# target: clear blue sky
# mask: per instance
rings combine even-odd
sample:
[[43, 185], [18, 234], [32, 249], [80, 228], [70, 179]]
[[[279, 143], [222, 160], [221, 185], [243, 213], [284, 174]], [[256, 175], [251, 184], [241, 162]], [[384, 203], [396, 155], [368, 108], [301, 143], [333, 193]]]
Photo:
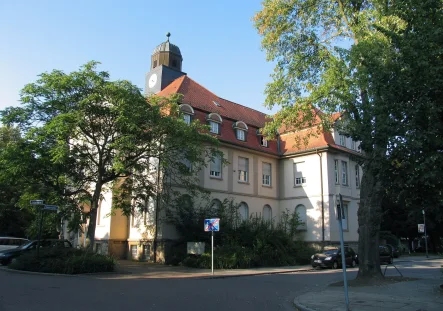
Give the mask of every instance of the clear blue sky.
[[149, 70], [151, 53], [156, 46], [165, 40], [167, 31], [171, 33], [170, 43], [178, 45], [183, 55], [183, 70], [190, 77], [219, 96], [252, 108], [269, 113], [263, 106], [265, 84], [270, 81], [273, 65], [265, 61], [265, 54], [260, 48], [260, 38], [253, 26], [252, 17], [261, 7], [261, 0], [194, 0], [190, 1], [176, 0], [162, 1], [144, 0], [78, 0], [74, 1], [62, 0], [0, 0], [0, 109], [19, 104], [19, 91], [26, 84], [35, 81], [40, 73], [57, 69], [69, 72], [78, 69], [80, 65], [92, 60], [101, 62], [100, 70], [109, 71], [112, 80], [126, 79], [144, 89], [145, 73]]

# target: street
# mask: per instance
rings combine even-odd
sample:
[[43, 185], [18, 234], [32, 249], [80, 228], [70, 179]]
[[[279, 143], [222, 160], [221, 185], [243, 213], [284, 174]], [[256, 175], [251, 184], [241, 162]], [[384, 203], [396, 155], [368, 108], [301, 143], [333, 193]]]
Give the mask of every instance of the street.
[[[294, 310], [292, 303], [295, 296], [303, 292], [320, 290], [329, 283], [342, 280], [341, 270], [322, 270], [285, 274], [281, 274], [241, 277], [206, 279], [169, 279], [102, 277], [80, 276], [60, 276], [38, 275], [16, 273], [0, 270], [0, 311], [80, 310], [84, 311], [97, 310], [185, 310], [193, 311], [204, 310]], [[409, 262], [398, 262], [396, 265], [405, 276], [431, 278], [440, 277], [439, 267], [442, 260]], [[348, 276], [349, 280], [355, 278], [357, 269], [350, 269]], [[398, 275], [394, 267], [390, 267], [386, 275]]]

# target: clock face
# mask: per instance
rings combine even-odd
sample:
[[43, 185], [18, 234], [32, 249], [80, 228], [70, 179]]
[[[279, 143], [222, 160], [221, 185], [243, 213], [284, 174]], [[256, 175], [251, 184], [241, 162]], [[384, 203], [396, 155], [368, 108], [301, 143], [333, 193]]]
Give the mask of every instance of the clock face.
[[149, 88], [153, 88], [156, 85], [157, 81], [157, 74], [153, 73], [155, 74], [153, 74], [150, 76], [148, 84]]

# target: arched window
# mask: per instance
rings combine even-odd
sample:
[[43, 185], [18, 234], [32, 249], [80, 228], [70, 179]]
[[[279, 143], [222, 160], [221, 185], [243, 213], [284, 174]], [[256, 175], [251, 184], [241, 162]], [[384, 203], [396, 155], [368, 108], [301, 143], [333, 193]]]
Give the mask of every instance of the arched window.
[[180, 111], [182, 112], [184, 121], [189, 125], [191, 123], [192, 117], [194, 114], [194, 110], [190, 105], [186, 104], [182, 104], [181, 106], [180, 104]]
[[272, 209], [269, 205], [265, 205], [263, 208], [263, 219], [266, 221], [271, 221], [272, 219]]
[[220, 115], [216, 113], [210, 113], [207, 118], [208, 122], [210, 126], [210, 132], [218, 135], [221, 133], [220, 128], [221, 122], [222, 124], [222, 119]]
[[242, 141], [246, 141], [247, 134], [248, 128], [245, 122], [241, 121], [238, 121], [233, 124], [233, 127], [236, 133], [236, 137], [237, 139]]
[[216, 199], [213, 199], [211, 202], [211, 212], [214, 213], [214, 216], [218, 216], [219, 215], [222, 204], [220, 200]]
[[247, 221], [249, 218], [249, 210], [248, 205], [244, 202], [242, 202], [239, 207], [239, 212], [240, 220], [243, 221]]
[[298, 227], [296, 228], [299, 230], [307, 230], [307, 213], [306, 208], [305, 206], [300, 204], [296, 206], [295, 210], [299, 217], [299, 221], [300, 223]]

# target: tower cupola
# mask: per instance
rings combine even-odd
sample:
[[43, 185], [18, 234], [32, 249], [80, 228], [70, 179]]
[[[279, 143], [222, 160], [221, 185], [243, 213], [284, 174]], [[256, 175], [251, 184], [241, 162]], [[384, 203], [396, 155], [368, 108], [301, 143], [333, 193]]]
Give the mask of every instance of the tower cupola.
[[165, 35], [167, 36], [167, 40], [156, 47], [153, 52], [151, 58], [151, 70], [161, 65], [163, 65], [176, 70], [181, 71], [182, 69], [182, 63], [183, 59], [179, 47], [169, 42], [169, 38], [171, 34], [169, 32]]

